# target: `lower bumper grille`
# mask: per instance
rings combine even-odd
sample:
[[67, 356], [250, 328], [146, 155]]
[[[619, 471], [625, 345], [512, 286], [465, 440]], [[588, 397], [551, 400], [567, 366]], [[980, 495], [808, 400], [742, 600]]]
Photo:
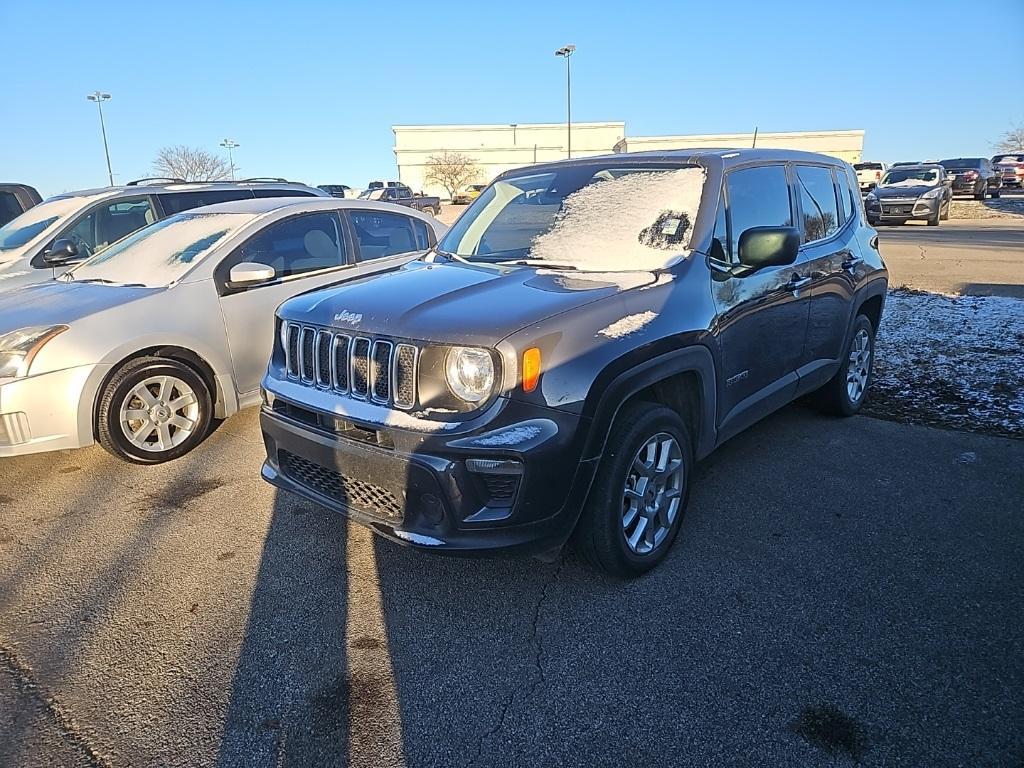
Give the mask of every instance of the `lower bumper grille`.
[[403, 516], [402, 506], [398, 499], [389, 491], [373, 484], [346, 477], [335, 470], [328, 468], [282, 449], [279, 453], [279, 464], [282, 471], [289, 478], [315, 491], [359, 512], [393, 522], [401, 521]]

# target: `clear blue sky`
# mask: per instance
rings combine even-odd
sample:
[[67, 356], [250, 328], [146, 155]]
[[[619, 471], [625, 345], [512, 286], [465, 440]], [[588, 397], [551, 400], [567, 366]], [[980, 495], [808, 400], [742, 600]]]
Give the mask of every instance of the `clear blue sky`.
[[[630, 135], [817, 129], [864, 128], [866, 157], [891, 160], [991, 153], [991, 144], [1012, 122], [1024, 122], [1024, 0], [991, 0], [882, 3], [813, 1], [788, 3], [694, 2], [405, 2], [165, 2], [115, 3], [0, 0], [0, 26], [6, 62], [0, 106], [0, 178], [34, 184], [46, 195], [107, 182], [96, 108], [84, 95], [98, 88], [114, 94], [105, 109], [114, 171], [119, 182], [146, 174], [159, 147], [181, 143], [215, 149], [225, 135], [242, 143], [235, 160], [245, 175], [279, 175], [314, 183], [365, 184], [368, 179], [395, 176], [392, 124], [553, 122], [564, 121], [564, 67], [552, 51], [570, 41], [579, 47], [572, 61], [574, 120], [625, 120]], [[999, 38], [1019, 44], [988, 55]]]

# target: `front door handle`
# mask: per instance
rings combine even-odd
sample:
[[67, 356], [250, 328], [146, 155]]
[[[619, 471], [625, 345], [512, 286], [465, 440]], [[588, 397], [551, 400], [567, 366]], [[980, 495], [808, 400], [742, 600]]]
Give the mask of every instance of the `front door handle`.
[[804, 277], [794, 274], [785, 286], [787, 290], [794, 292], [808, 285], [813, 281], [811, 276]]

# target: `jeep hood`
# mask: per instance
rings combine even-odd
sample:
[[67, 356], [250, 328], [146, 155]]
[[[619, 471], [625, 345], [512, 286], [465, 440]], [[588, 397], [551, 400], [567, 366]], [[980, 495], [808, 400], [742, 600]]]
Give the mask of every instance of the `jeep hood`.
[[85, 317], [158, 292], [163, 289], [157, 289], [75, 282], [50, 281], [42, 284], [31, 285], [0, 293], [0, 334], [28, 327], [70, 324]]
[[283, 318], [350, 331], [445, 343], [490, 346], [523, 328], [558, 314], [616, 294], [625, 289], [653, 283], [657, 277], [651, 272], [592, 273], [485, 264], [413, 262], [398, 270], [296, 297], [283, 304], [278, 312]]

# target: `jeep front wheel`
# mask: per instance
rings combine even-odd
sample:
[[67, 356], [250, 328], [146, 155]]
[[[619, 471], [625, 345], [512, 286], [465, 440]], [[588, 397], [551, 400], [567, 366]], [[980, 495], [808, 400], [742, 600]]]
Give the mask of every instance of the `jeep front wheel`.
[[129, 362], [116, 372], [103, 390], [97, 410], [97, 437], [103, 447], [118, 458], [138, 464], [155, 464], [178, 458], [191, 450], [203, 440], [209, 430], [212, 414], [212, 399], [209, 389], [201, 376], [189, 366], [175, 360], [152, 357], [144, 357]]
[[618, 576], [638, 575], [656, 566], [666, 555], [678, 533], [687, 502], [692, 461], [691, 442], [685, 426], [676, 412], [663, 406], [647, 403], [633, 403], [625, 407], [617, 419], [609, 437], [605, 456], [598, 469], [598, 478], [595, 482], [574, 535], [577, 550], [596, 568]]

